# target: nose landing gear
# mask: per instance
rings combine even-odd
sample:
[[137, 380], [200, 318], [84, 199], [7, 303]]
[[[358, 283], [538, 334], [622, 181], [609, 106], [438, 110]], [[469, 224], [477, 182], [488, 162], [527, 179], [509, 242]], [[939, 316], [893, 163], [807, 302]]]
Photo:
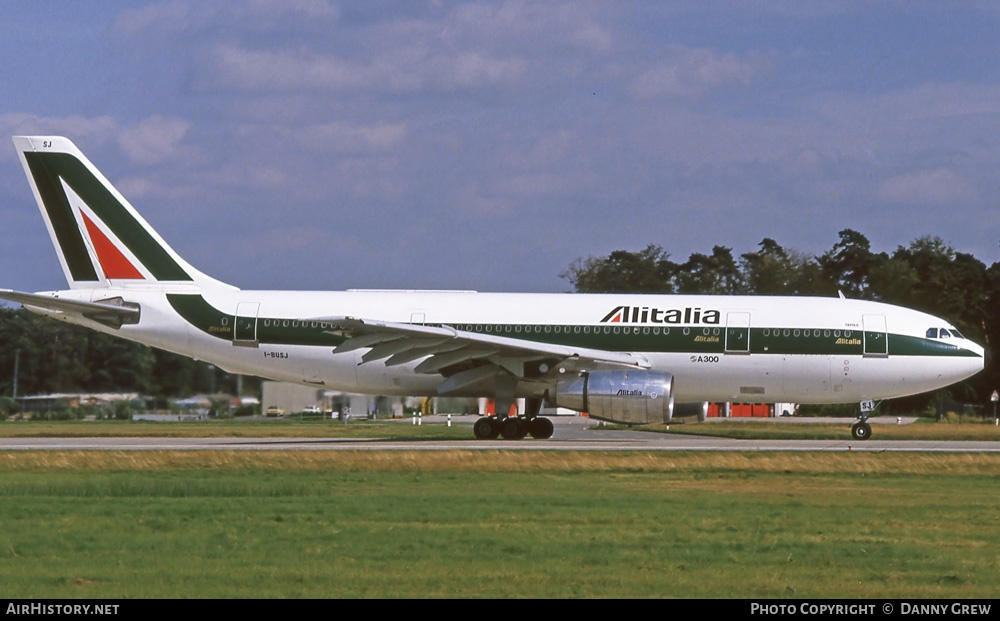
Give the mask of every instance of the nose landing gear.
[[859, 441], [868, 440], [871, 435], [871, 426], [863, 419], [859, 419], [859, 422], [853, 424], [851, 430], [852, 438]]
[[858, 422], [854, 423], [851, 428], [851, 434], [853, 439], [860, 441], [868, 440], [871, 436], [871, 426], [866, 422], [875, 409], [875, 403], [871, 400], [865, 400], [860, 402], [860, 408], [861, 412], [858, 418]]

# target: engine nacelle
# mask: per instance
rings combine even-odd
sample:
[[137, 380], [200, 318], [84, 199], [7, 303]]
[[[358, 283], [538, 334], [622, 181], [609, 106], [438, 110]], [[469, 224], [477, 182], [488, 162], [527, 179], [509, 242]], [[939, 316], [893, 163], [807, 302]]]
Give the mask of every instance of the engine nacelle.
[[623, 424], [635, 424], [668, 423], [672, 418], [674, 401], [672, 375], [656, 371], [633, 370], [617, 371], [592, 371], [573, 378], [557, 382], [555, 389], [549, 396], [553, 405], [586, 412], [593, 418]]
[[675, 417], [697, 417], [698, 422], [705, 422], [708, 416], [709, 402], [696, 402], [692, 403], [676, 403], [674, 407], [673, 413]]

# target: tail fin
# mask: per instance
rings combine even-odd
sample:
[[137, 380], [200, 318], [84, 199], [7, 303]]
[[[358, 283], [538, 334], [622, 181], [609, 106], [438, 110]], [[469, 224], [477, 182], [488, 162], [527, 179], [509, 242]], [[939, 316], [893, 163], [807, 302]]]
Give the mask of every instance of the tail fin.
[[16, 136], [13, 140], [67, 279], [71, 288], [96, 288], [159, 284], [171, 287], [233, 288], [196, 270], [169, 247], [166, 243], [69, 139], [62, 137], [30, 137]]

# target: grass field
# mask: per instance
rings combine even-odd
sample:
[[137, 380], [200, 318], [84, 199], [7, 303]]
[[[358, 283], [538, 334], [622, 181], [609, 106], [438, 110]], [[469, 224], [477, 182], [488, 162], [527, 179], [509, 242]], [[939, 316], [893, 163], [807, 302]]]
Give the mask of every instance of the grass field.
[[499, 451], [421, 452], [0, 452], [0, 586], [5, 597], [746, 597], [955, 598], [1000, 596], [995, 576], [1000, 574], [1000, 495], [995, 493], [1000, 457], [981, 454], [691, 454], [523, 452]]

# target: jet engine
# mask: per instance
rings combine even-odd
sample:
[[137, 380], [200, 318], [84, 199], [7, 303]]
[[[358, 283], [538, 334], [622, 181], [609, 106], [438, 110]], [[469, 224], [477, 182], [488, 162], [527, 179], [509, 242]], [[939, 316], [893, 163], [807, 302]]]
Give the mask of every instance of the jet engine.
[[616, 370], [612, 371], [590, 371], [573, 378], [559, 381], [549, 395], [549, 401], [554, 405], [588, 413], [593, 418], [623, 424], [636, 424], [667, 423], [672, 419], [674, 401], [672, 375], [656, 371], [634, 370]]
[[697, 422], [705, 422], [708, 416], [709, 402], [695, 402], [691, 403], [677, 403], [675, 404], [673, 413], [675, 417], [697, 417]]

